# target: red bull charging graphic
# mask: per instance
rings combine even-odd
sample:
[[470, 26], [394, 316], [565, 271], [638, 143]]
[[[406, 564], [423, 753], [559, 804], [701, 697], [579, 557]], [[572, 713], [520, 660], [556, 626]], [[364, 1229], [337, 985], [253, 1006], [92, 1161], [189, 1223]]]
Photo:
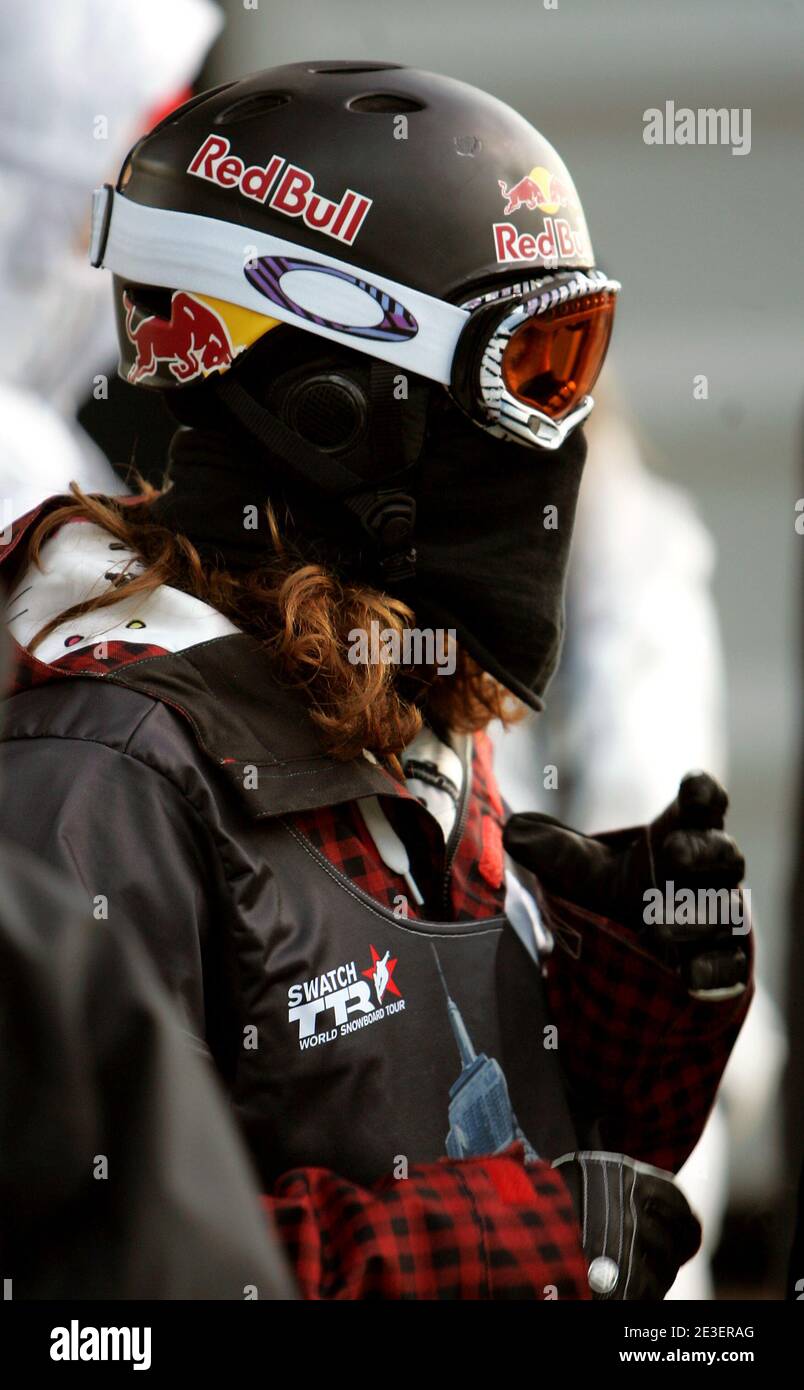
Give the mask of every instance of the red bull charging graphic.
[[557, 213], [561, 207], [577, 206], [577, 200], [572, 189], [562, 180], [542, 166], [536, 166], [509, 189], [503, 180], [498, 180], [501, 193], [506, 200], [504, 215], [508, 216], [523, 206], [531, 210], [539, 210], [547, 214]]
[[153, 315], [143, 318], [134, 326], [135, 307], [127, 295], [123, 298], [126, 309], [126, 333], [136, 350], [136, 359], [128, 374], [128, 380], [133, 383], [157, 373], [160, 361], [166, 363], [174, 376], [183, 383], [216, 370], [223, 370], [231, 366], [235, 353], [226, 324], [215, 310], [194, 296], [183, 291], [177, 291], [172, 295], [170, 319]]

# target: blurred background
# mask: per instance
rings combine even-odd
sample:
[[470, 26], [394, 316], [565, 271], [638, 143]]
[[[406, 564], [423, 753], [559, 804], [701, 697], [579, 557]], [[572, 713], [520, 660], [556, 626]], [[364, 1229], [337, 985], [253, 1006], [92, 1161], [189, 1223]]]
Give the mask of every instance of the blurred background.
[[[665, 558], [669, 567], [686, 534], [703, 547], [701, 617], [712, 593], [719, 621], [722, 661], [713, 635], [710, 672], [704, 678], [682, 641], [677, 650], [668, 637], [663, 688], [668, 707], [694, 708], [700, 679], [720, 685], [709, 705], [712, 760], [725, 768], [732, 803], [731, 830], [746, 850], [767, 1006], [753, 1044], [738, 1061], [716, 1161], [726, 1214], [714, 1267], [716, 1296], [779, 1297], [786, 1229], [804, 1121], [798, 1037], [794, 1027], [786, 1153], [779, 1075], [783, 1060], [780, 1018], [804, 1013], [790, 999], [792, 931], [791, 884], [798, 862], [800, 547], [794, 503], [804, 492], [801, 462], [804, 361], [801, 350], [804, 297], [797, 256], [804, 216], [801, 77], [803, 0], [662, 1], [540, 0], [438, 0], [223, 0], [217, 5], [138, 0], [136, 25], [151, 39], [135, 52], [143, 70], [159, 61], [159, 83], [136, 89], [118, 124], [132, 139], [153, 111], [192, 80], [199, 89], [265, 67], [306, 58], [382, 59], [434, 69], [482, 87], [519, 109], [559, 148], [582, 196], [600, 265], [623, 282], [613, 347], [601, 387], [641, 468], [687, 493], [655, 492], [675, 502], [638, 516], [612, 485], [584, 521], [587, 533], [628, 549]], [[91, 485], [98, 486], [107, 457], [118, 469], [133, 458], [142, 467], [164, 428], [155, 405], [147, 422], [131, 388], [110, 382], [109, 399], [93, 397], [94, 372], [112, 372], [111, 305], [88, 346], [79, 390], [61, 405], [71, 433], [80, 418], [84, 458], [92, 457]], [[654, 146], [643, 142], [644, 112], [672, 100], [678, 106], [750, 109], [751, 152], [734, 155], [729, 146]], [[95, 28], [88, 71], [77, 64], [70, 79], [84, 87], [87, 111], [106, 110], [103, 51]], [[106, 148], [106, 170], [91, 170], [95, 183], [113, 176], [123, 149]], [[75, 0], [60, 8], [59, 23], [65, 28], [87, 6]], [[671, 634], [682, 619], [657, 610], [654, 623]], [[606, 772], [600, 771], [594, 805], [607, 805]], [[20, 162], [0, 144], [3, 177]], [[694, 378], [707, 377], [707, 399], [695, 399]], [[642, 745], [647, 781], [651, 751], [647, 727]], [[595, 568], [587, 564], [584, 583], [595, 592]], [[680, 504], [687, 518], [679, 531], [673, 522]], [[590, 430], [590, 470], [595, 467], [595, 434]], [[617, 438], [609, 433], [605, 447], [617, 454]], [[690, 744], [706, 753], [705, 737]]]

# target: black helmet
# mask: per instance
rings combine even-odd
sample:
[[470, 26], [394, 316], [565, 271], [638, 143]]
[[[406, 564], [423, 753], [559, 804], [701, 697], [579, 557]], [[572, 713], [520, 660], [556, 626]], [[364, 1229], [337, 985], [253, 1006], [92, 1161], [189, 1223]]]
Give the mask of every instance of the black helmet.
[[458, 636], [481, 667], [537, 708], [561, 641], [564, 575], [586, 442], [572, 430], [592, 409], [591, 388], [606, 354], [618, 285], [596, 267], [577, 191], [556, 152], [526, 120], [495, 98], [452, 79], [387, 63], [309, 62], [275, 68], [202, 94], [171, 115], [133, 149], [115, 189], [98, 190], [93, 215], [93, 262], [113, 270], [123, 377], [164, 391], [175, 417], [192, 427], [174, 439], [170, 487], [151, 505], [154, 515], [248, 564], [269, 541], [260, 531], [245, 541], [240, 507], [209, 508], [198, 459], [214, 457], [225, 471], [225, 495], [267, 496], [284, 504], [294, 532], [336, 571], [368, 578]]
[[107, 186], [95, 195], [93, 263], [113, 270], [122, 376], [134, 383], [169, 390], [209, 377], [220, 378], [269, 332], [284, 323], [446, 387], [475, 422], [499, 435], [554, 449], [592, 406], [587, 392], [603, 363], [617, 286], [596, 269], [583, 212], [571, 178], [554, 149], [526, 120], [496, 98], [449, 78], [388, 63], [326, 62], [289, 64], [220, 86], [182, 105], [133, 148], [114, 190]]

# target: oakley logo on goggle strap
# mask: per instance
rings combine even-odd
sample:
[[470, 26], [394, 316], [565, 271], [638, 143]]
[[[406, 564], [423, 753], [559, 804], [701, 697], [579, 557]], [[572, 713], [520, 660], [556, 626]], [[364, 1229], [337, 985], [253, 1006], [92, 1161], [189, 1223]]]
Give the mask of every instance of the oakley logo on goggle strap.
[[[250, 262], [244, 272], [248, 281], [257, 291], [275, 304], [322, 328], [373, 341], [404, 341], [415, 337], [418, 331], [418, 323], [408, 309], [387, 292], [356, 276], [316, 262], [279, 256], [265, 256]], [[354, 291], [358, 291], [373, 302], [379, 321], [370, 325], [337, 321], [314, 312], [295, 300], [283, 286], [283, 279], [292, 272], [314, 273], [342, 282], [344, 286], [344, 310], [354, 304]]]

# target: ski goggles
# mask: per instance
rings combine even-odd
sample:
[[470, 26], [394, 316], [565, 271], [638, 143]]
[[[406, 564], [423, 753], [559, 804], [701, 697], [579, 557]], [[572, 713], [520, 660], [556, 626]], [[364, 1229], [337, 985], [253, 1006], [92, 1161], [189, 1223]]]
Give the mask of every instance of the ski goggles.
[[595, 404], [590, 392], [601, 370], [609, 345], [619, 284], [597, 269], [562, 273], [488, 292], [460, 305], [470, 314], [455, 351], [450, 389], [458, 404], [479, 424], [496, 435], [552, 450], [560, 447], [574, 428], [588, 416]]
[[[442, 384], [472, 419], [493, 434], [547, 449], [557, 449], [594, 406], [590, 391], [604, 362], [619, 284], [596, 269], [555, 272], [475, 296], [462, 304], [449, 302], [315, 250], [237, 223], [134, 203], [107, 184], [94, 195], [90, 261], [107, 268], [125, 283], [172, 289], [169, 317], [154, 316], [136, 327], [154, 345], [148, 359], [152, 366], [164, 358], [177, 384], [213, 372], [224, 372], [267, 331], [284, 322]], [[148, 373], [140, 370], [137, 380], [148, 381]]]

